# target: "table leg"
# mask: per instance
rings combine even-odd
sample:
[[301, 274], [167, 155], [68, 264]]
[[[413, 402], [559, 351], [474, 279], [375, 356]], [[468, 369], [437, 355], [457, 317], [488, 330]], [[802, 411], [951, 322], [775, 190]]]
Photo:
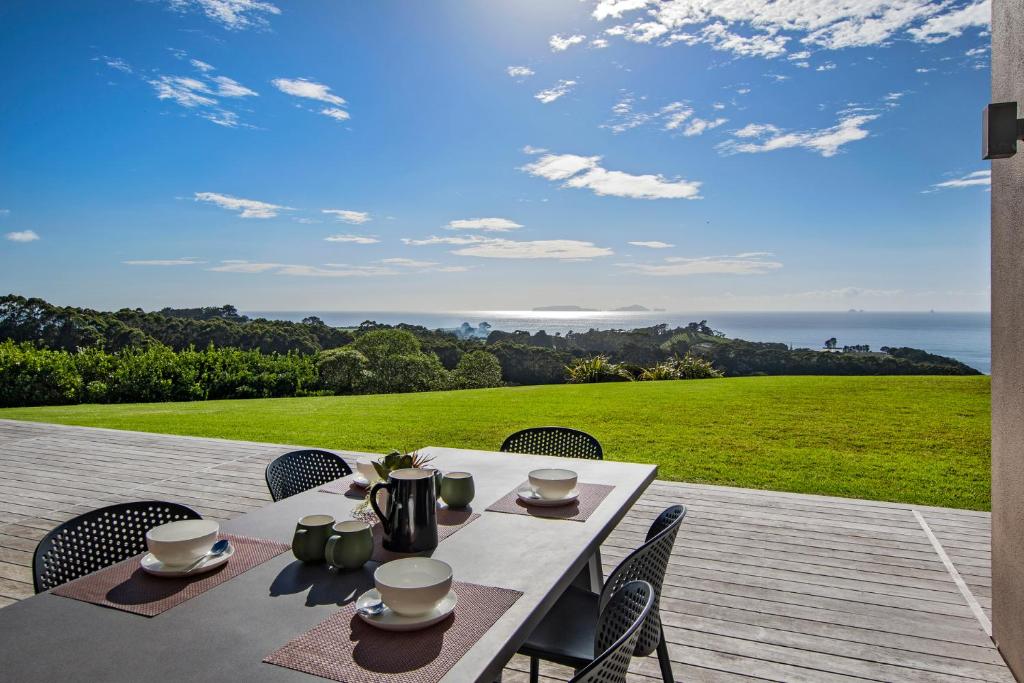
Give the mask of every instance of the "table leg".
[[600, 548], [596, 548], [588, 563], [588, 571], [591, 591], [600, 594], [603, 589], [603, 568], [601, 558]]

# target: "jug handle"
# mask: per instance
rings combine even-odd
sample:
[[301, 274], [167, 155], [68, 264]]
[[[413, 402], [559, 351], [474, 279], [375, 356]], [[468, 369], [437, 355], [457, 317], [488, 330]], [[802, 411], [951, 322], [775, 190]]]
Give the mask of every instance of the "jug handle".
[[381, 510], [377, 502], [377, 494], [382, 489], [386, 490], [390, 493], [389, 483], [384, 481], [379, 481], [371, 486], [369, 497], [370, 503], [373, 510], [380, 520], [385, 534], [390, 534], [390, 525], [386, 515]]

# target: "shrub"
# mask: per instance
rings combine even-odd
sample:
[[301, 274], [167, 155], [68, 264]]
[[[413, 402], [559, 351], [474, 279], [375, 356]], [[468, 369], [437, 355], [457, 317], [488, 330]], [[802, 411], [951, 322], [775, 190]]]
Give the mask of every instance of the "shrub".
[[495, 356], [485, 351], [476, 350], [465, 353], [459, 361], [454, 371], [453, 383], [456, 388], [483, 388], [500, 386], [502, 377], [502, 366]]
[[723, 377], [724, 373], [716, 369], [710, 361], [688, 354], [681, 358], [677, 358], [667, 363], [672, 366], [678, 379], [695, 379], [718, 378]]
[[672, 363], [665, 362], [649, 368], [644, 368], [640, 373], [638, 377], [639, 381], [657, 381], [679, 379], [678, 375]]
[[607, 356], [599, 355], [591, 357], [580, 359], [565, 367], [566, 378], [569, 383], [590, 383], [608, 381], [632, 381], [632, 375], [617, 364], [611, 362]]
[[8, 340], [0, 343], [0, 406], [7, 407], [30, 405], [52, 405], [78, 402], [83, 382], [68, 354], [64, 352], [37, 349], [29, 343], [18, 344]]
[[368, 358], [357, 349], [350, 347], [338, 348], [319, 353], [317, 368], [321, 386], [336, 394], [358, 393], [366, 387], [371, 376]]

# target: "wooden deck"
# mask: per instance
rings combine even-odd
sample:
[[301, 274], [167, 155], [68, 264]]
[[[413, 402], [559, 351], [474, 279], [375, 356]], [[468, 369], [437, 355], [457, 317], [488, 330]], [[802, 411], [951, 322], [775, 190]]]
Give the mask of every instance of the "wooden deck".
[[[662, 597], [662, 614], [677, 677], [680, 681], [985, 681], [1014, 681], [986, 634], [991, 599], [988, 513], [657, 481], [602, 547], [607, 571], [639, 543], [656, 514], [670, 504], [685, 503], [690, 510], [678, 539]], [[207, 516], [224, 520], [269, 503], [263, 476], [264, 465], [287, 446], [0, 421], [0, 606], [31, 595], [31, 551], [49, 528], [75, 514], [115, 502], [154, 497], [189, 503]], [[658, 678], [657, 661], [634, 660], [635, 681], [652, 682]], [[526, 680], [526, 662], [517, 657], [510, 664], [504, 680]], [[572, 672], [559, 667], [543, 667], [547, 680], [566, 680]]]

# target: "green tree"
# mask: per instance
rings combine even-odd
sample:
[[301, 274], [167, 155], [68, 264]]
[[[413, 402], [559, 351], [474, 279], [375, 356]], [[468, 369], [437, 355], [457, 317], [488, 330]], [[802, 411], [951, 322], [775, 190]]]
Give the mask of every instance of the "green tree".
[[325, 388], [336, 394], [358, 393], [366, 387], [371, 374], [369, 368], [369, 362], [366, 356], [355, 348], [347, 347], [320, 352], [317, 367], [321, 385]]
[[500, 386], [502, 377], [502, 368], [500, 363], [494, 355], [485, 351], [469, 351], [461, 357], [454, 371], [454, 385], [459, 388], [483, 388]]

